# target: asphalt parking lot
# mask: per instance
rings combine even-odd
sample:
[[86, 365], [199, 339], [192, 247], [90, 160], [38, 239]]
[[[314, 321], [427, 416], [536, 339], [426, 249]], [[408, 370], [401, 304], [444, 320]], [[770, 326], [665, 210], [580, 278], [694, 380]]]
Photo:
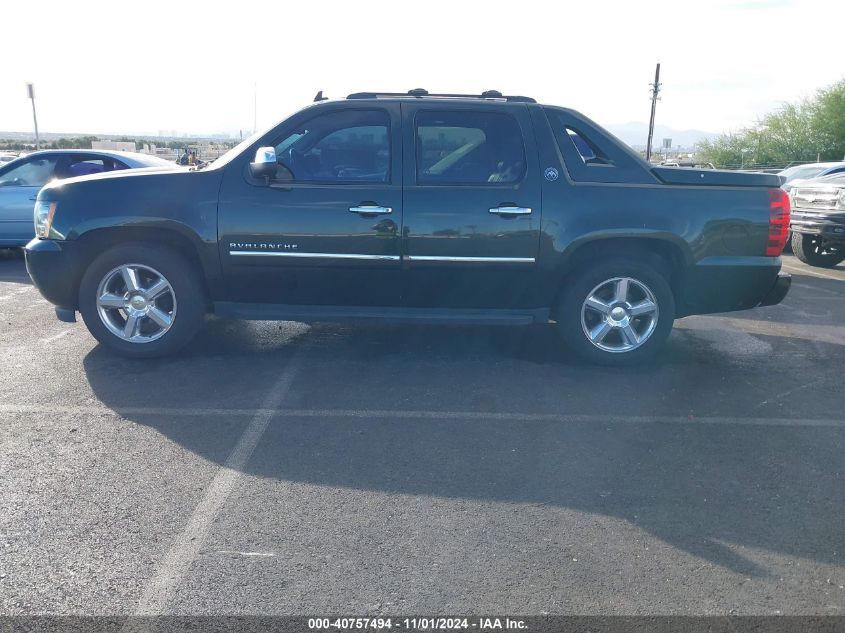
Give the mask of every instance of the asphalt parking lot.
[[794, 287], [782, 305], [740, 313], [680, 319], [659, 362], [637, 369], [613, 370], [586, 366], [561, 351], [548, 327], [519, 330], [318, 325], [209, 319], [199, 339], [172, 360], [125, 361], [101, 349], [81, 324], [62, 324], [30, 284], [20, 256], [3, 251], [0, 260], [0, 601], [1, 613], [146, 614], [502, 613], [525, 614], [845, 614], [845, 354], [845, 264], [833, 270], [813, 269], [785, 256]]

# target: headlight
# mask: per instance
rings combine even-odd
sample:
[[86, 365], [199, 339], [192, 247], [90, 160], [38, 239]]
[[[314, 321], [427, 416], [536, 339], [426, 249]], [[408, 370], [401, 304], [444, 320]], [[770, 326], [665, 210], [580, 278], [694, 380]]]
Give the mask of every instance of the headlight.
[[841, 191], [836, 205], [839, 210], [845, 210], [845, 189], [842, 189]]
[[36, 237], [45, 238], [49, 237], [50, 232], [56, 209], [57, 203], [37, 200], [34, 209], [34, 220]]

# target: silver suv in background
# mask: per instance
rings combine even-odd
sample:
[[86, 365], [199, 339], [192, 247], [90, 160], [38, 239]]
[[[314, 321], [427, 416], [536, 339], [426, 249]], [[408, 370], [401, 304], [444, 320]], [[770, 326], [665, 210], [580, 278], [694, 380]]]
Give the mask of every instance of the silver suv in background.
[[790, 194], [792, 210], [790, 224], [792, 249], [797, 258], [807, 264], [820, 267], [833, 267], [845, 260], [845, 171], [803, 182], [793, 188]]

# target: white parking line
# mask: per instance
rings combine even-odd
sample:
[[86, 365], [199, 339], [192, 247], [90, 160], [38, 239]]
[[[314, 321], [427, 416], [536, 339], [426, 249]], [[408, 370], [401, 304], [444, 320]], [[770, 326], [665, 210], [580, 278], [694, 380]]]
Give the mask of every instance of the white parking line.
[[203, 498], [194, 510], [183, 531], [177, 537], [152, 578], [147, 583], [135, 611], [136, 615], [159, 615], [163, 613], [193, 561], [199, 553], [209, 528], [242, 475], [242, 470], [254, 451], [272, 418], [272, 413], [284, 400], [300, 367], [306, 345], [299, 347], [285, 369], [273, 385], [265, 399], [261, 408], [254, 411], [252, 419], [223, 465], [212, 480]]
[[783, 264], [782, 267], [789, 272], [797, 274], [802, 274], [824, 278], [839, 281], [845, 281], [845, 279], [828, 274], [823, 273], [813, 270], [809, 270], [804, 268], [800, 268]]
[[13, 291], [6, 295], [0, 296], [0, 301], [5, 300], [12, 299], [24, 294], [32, 290], [32, 286], [26, 285], [19, 289]]
[[41, 343], [50, 343], [55, 341], [71, 333], [71, 330], [64, 330], [55, 335], [41, 339]]
[[564, 424], [578, 423], [601, 424], [637, 424], [652, 423], [694, 425], [698, 424], [770, 426], [823, 427], [845, 427], [845, 416], [838, 419], [820, 418], [731, 417], [723, 416], [667, 415], [651, 416], [541, 413], [416, 410], [298, 409], [263, 408], [259, 409], [196, 409], [129, 407], [114, 410], [95, 406], [80, 406], [5, 404], [0, 403], [0, 421], [5, 416], [35, 415], [50, 414], [53, 418], [65, 415], [97, 415], [130, 418], [138, 416], [147, 417], [184, 417], [200, 419], [210, 417], [252, 417], [256, 419], [288, 418], [369, 419], [417, 419], [525, 422], [554, 422]]

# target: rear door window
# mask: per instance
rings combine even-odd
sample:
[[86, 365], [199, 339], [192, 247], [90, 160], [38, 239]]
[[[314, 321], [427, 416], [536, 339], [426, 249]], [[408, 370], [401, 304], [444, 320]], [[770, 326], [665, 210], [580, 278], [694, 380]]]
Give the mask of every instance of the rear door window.
[[65, 178], [95, 174], [126, 168], [124, 164], [114, 159], [107, 157], [84, 155], [74, 155], [66, 157], [57, 170], [57, 176], [61, 178]]
[[514, 184], [524, 179], [526, 163], [522, 135], [517, 121], [508, 114], [462, 110], [458, 111], [421, 111], [416, 116], [416, 179], [418, 185], [459, 185]]

